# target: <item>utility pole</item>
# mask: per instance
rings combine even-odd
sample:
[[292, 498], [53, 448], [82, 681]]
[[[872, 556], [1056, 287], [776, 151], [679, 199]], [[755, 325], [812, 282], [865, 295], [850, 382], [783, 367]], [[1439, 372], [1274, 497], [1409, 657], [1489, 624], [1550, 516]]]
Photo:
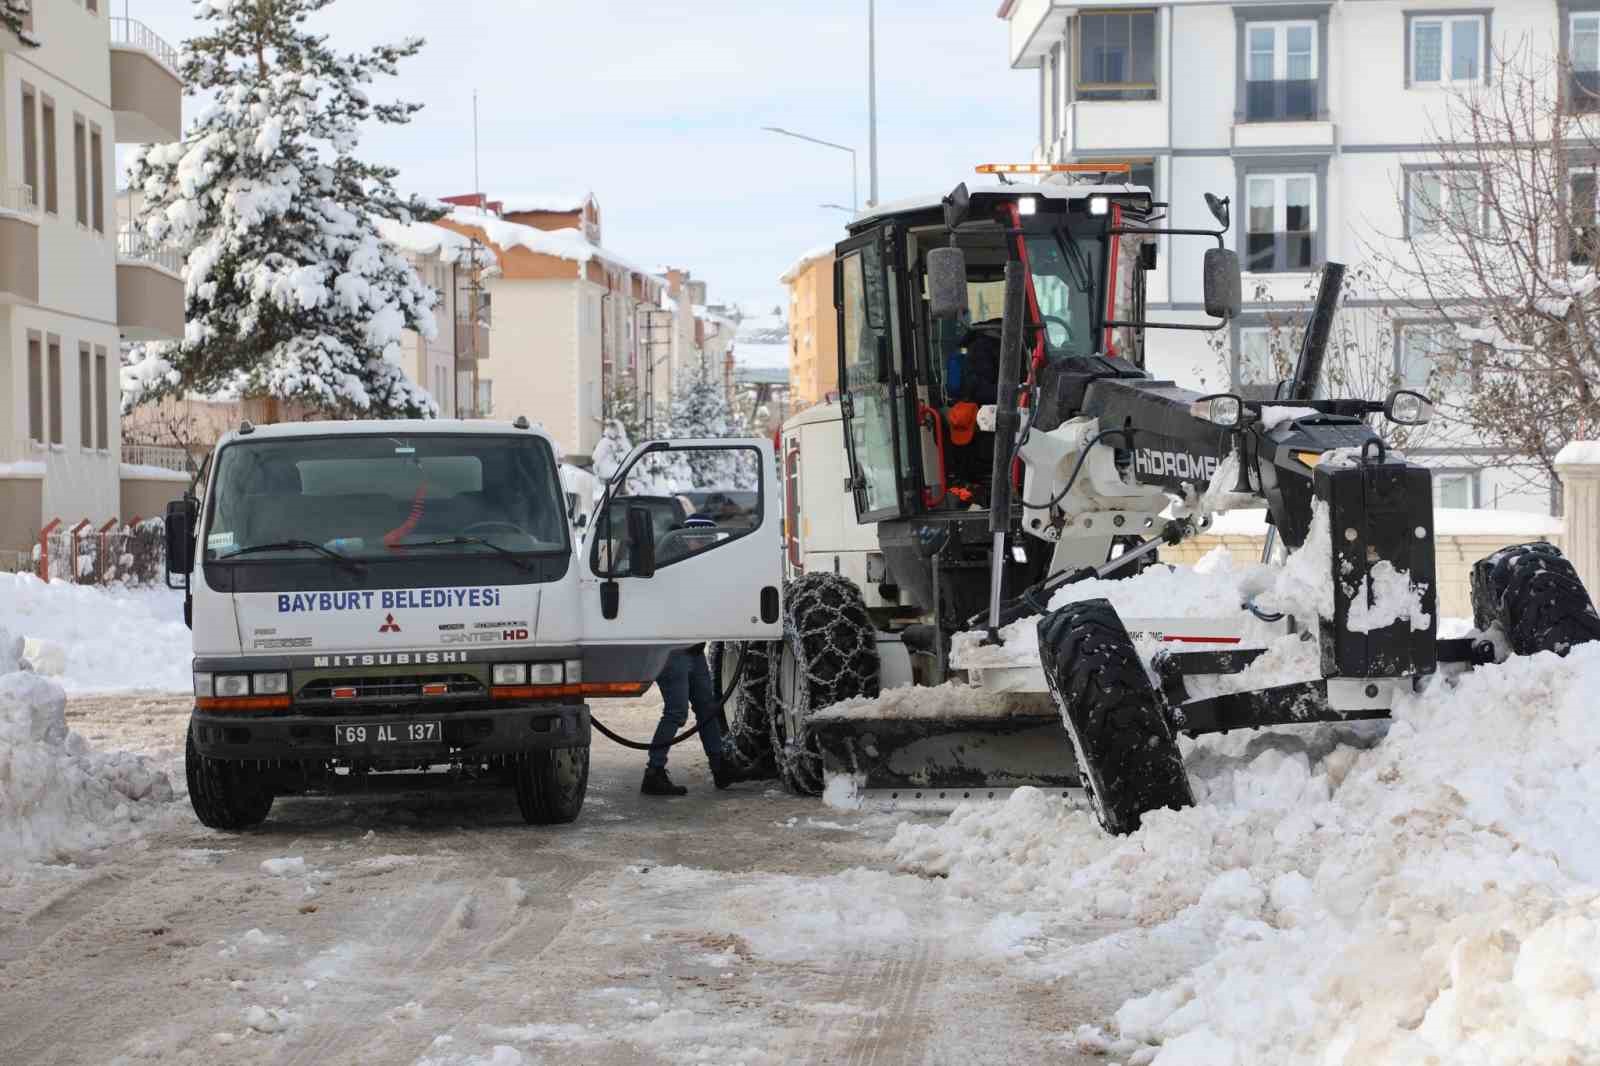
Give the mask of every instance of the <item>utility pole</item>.
[[877, 146], [876, 73], [875, 20], [875, 0], [868, 0], [868, 83], [869, 119], [869, 194], [868, 207], [876, 207], [879, 197]]

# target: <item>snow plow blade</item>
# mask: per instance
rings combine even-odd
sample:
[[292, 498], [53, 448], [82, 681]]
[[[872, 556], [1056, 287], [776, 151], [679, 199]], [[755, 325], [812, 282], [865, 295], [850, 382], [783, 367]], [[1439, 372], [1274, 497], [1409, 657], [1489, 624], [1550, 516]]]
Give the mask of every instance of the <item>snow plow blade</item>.
[[1078, 788], [1079, 780], [1070, 738], [1054, 710], [995, 717], [954, 718], [950, 717], [828, 717], [824, 711], [810, 724], [827, 773], [853, 775], [857, 791], [894, 794], [885, 799], [954, 799], [983, 798], [984, 791], [1029, 786], [1051, 789]]

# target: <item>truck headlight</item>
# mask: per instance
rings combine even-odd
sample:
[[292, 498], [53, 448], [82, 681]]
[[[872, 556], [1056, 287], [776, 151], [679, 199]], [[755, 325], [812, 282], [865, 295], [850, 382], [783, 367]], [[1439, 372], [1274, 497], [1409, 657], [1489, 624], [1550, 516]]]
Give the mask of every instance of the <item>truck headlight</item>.
[[522, 685], [527, 683], [527, 665], [522, 663], [498, 663], [492, 667], [492, 683], [496, 685]]
[[565, 679], [568, 684], [576, 684], [582, 681], [582, 660], [569, 660], [564, 663], [565, 671]]
[[563, 680], [563, 673], [562, 664], [558, 662], [532, 663], [529, 668], [529, 684], [534, 685], [560, 685]]
[[213, 674], [209, 672], [195, 672], [193, 676], [194, 696], [207, 698], [214, 696], [213, 681]]
[[1240, 397], [1230, 394], [1217, 394], [1203, 397], [1192, 402], [1189, 409], [1191, 416], [1219, 426], [1230, 428], [1240, 425], [1243, 415], [1243, 402]]
[[247, 696], [249, 692], [250, 680], [249, 675], [217, 675], [214, 679], [214, 696], [221, 698]]
[[254, 675], [254, 692], [259, 695], [278, 695], [285, 694], [288, 690], [288, 673], [264, 673]]

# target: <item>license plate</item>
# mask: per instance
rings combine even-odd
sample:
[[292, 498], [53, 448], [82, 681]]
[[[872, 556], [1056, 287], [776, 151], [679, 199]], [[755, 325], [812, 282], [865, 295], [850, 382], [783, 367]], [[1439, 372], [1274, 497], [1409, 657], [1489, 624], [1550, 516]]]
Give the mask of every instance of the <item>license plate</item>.
[[396, 745], [438, 742], [442, 740], [442, 724], [437, 721], [409, 721], [405, 722], [380, 722], [335, 724], [336, 743], [343, 745]]

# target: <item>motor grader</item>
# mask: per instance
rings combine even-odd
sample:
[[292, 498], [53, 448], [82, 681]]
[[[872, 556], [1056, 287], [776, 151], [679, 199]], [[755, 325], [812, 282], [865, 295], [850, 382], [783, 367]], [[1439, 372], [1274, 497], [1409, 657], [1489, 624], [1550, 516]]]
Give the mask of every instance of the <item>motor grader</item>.
[[[1600, 621], [1571, 565], [1546, 543], [1507, 549], [1478, 564], [1472, 581], [1476, 636], [1438, 639], [1430, 471], [1393, 451], [1375, 426], [1426, 422], [1433, 411], [1427, 396], [1402, 389], [1381, 400], [1316, 395], [1343, 267], [1327, 263], [1293, 376], [1269, 399], [1195, 392], [1147, 371], [1147, 347], [1158, 330], [1221, 330], [1240, 312], [1240, 262], [1227, 245], [1229, 201], [1206, 195], [1215, 229], [1174, 229], [1148, 189], [1116, 181], [1113, 167], [1053, 176], [1036, 185], [1010, 182], [876, 208], [852, 220], [833, 267], [841, 383], [837, 400], [795, 415], [783, 429], [787, 577], [783, 641], [712, 651], [731, 698], [726, 706], [733, 740], [753, 770], [771, 769], [793, 792], [818, 793], [832, 773], [868, 799], [900, 803], [982, 796], [1022, 784], [1083, 791], [1107, 831], [1131, 832], [1149, 810], [1193, 804], [1177, 735], [1387, 716], [1395, 698], [1448, 664], [1488, 663], [1503, 646], [1517, 653], [1564, 648], [1600, 636]], [[1124, 618], [1104, 599], [1073, 600], [1072, 583], [1132, 575], [1229, 508], [1265, 507], [1271, 536], [1292, 554], [1326, 521], [1328, 597], [1315, 618], [1275, 615], [1250, 602], [1218, 603], [1214, 618], [1162, 618], [1161, 604]], [[1146, 287], [1164, 237], [1175, 248], [1203, 243], [1204, 321], [1157, 321], [1147, 314]], [[1241, 673], [1265, 653], [1242, 639], [1247, 620], [1316, 643], [1317, 677], [1219, 692], [1209, 682]], [[1381, 625], [1351, 623], [1372, 614], [1375, 572], [1408, 581], [1414, 609]], [[954, 682], [969, 686], [918, 699], [892, 690]], [[1021, 620], [1037, 634], [1037, 651], [1017, 637]]]

